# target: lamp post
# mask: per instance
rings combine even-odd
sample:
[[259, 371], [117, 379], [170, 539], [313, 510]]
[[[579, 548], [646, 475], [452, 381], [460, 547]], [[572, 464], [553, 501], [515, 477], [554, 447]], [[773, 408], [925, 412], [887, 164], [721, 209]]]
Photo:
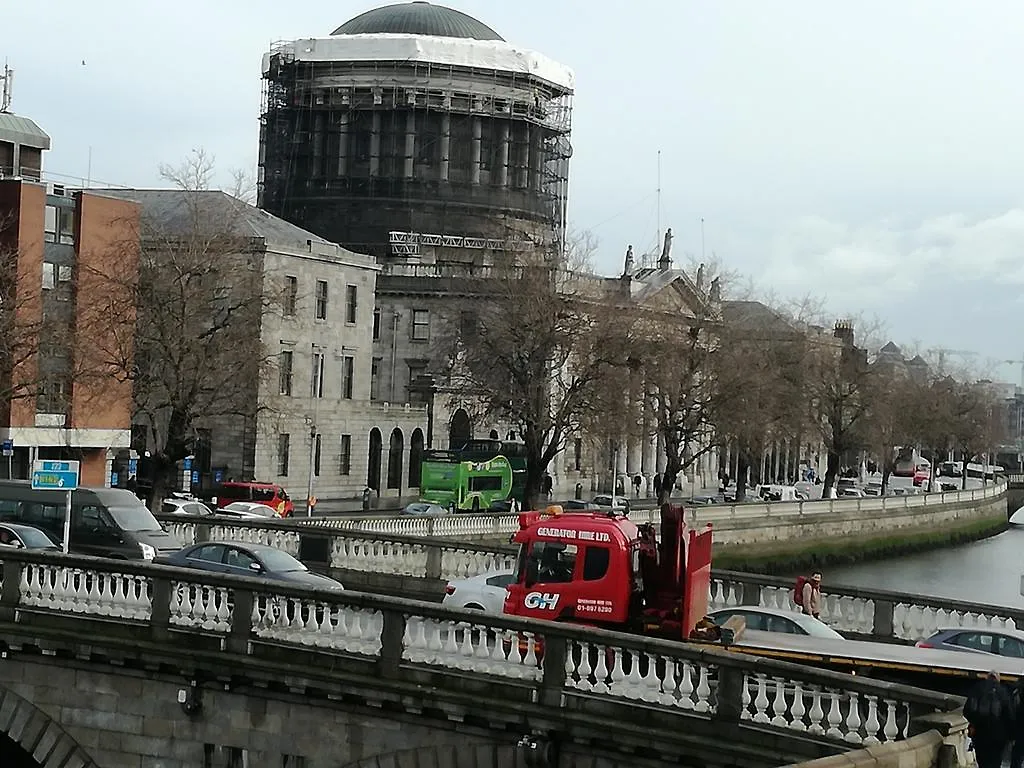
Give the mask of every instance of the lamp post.
[[314, 504], [312, 503], [313, 497], [314, 475], [318, 426], [319, 400], [322, 393], [321, 389], [323, 372], [324, 357], [323, 353], [318, 351], [324, 349], [315, 343], [311, 343], [311, 351], [314, 364], [311, 391], [313, 399], [313, 417], [310, 426], [310, 443], [307, 491], [307, 517], [312, 516]]

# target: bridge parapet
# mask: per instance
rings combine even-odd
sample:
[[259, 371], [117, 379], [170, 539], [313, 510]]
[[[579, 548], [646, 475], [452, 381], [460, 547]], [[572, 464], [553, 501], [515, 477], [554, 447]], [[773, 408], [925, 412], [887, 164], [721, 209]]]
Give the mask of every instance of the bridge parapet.
[[688, 717], [687, 727], [665, 728], [662, 739], [690, 739], [705, 726], [729, 724], [745, 729], [753, 744], [797, 742], [806, 756], [821, 756], [857, 746], [899, 741], [914, 735], [916, 717], [957, 711], [962, 698], [692, 644], [671, 642], [561, 624], [445, 609], [435, 604], [342, 591], [326, 591], [278, 585], [255, 579], [198, 572], [153, 565], [19, 551], [3, 554], [0, 600], [0, 636], [10, 650], [33, 645], [59, 652], [111, 654], [110, 645], [123, 654], [163, 654], [243, 659], [273, 678], [276, 662], [285, 657], [291, 673], [300, 662], [321, 675], [338, 672], [327, 695], [343, 695], [337, 688], [366, 689], [368, 677], [406, 707], [421, 710], [427, 705], [410, 699], [410, 689], [430, 698], [430, 706], [461, 696], [462, 706], [479, 709], [484, 695], [488, 710], [515, 707], [514, 721], [522, 724], [524, 711], [532, 712], [536, 723], [578, 723], [592, 729], [597, 713], [650, 747], [650, 731], [635, 726], [666, 717]]

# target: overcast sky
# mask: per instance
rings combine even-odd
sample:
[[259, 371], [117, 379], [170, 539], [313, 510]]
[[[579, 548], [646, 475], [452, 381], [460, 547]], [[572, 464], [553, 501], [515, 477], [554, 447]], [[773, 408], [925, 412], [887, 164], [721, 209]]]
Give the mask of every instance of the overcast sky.
[[[1024, 272], [1024, 107], [1019, 76], [1024, 66], [1024, 4], [1010, 0], [862, 0], [856, 3], [745, 0], [609, 3], [580, 0], [454, 0], [449, 4], [488, 23], [511, 42], [536, 49], [574, 68], [576, 73], [570, 226], [600, 237], [599, 268], [620, 271], [626, 244], [652, 249], [656, 238], [657, 149], [661, 149], [661, 226], [674, 228], [676, 261], [701, 252], [701, 217], [705, 220], [704, 249], [779, 297], [818, 295], [834, 314], [876, 314], [897, 342], [975, 350], [978, 363], [1021, 357]], [[0, 50], [16, 70], [13, 111], [34, 118], [54, 139], [47, 170], [83, 178], [91, 165], [91, 179], [121, 185], [158, 185], [158, 164], [178, 161], [196, 146], [212, 152], [223, 170], [255, 167], [257, 152], [261, 55], [274, 40], [323, 35], [375, 3], [310, 0], [178, 0], [173, 3], [140, 3], [135, 0], [52, 0], [6, 3]], [[1021, 367], [1002, 364], [991, 372], [1016, 382]]]

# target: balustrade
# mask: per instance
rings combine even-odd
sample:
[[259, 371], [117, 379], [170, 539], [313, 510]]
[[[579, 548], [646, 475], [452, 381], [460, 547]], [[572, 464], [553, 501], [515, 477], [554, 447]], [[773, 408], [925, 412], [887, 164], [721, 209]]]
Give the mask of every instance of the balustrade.
[[[869, 745], [913, 736], [910, 721], [921, 714], [954, 712], [962, 702], [958, 698], [767, 659], [755, 659], [730, 652], [555, 623], [447, 609], [438, 605], [345, 591], [327, 591], [274, 584], [259, 579], [189, 571], [154, 564], [130, 563], [25, 551], [2, 553], [4, 588], [0, 593], [0, 628], [22, 622], [25, 613], [37, 614], [31, 625], [47, 620], [73, 642], [86, 633], [93, 644], [102, 644], [103, 632], [94, 626], [59, 623], [98, 619], [135, 628], [139, 638], [185, 648], [194, 644], [184, 637], [220, 638], [222, 648], [241, 655], [252, 654], [255, 644], [302, 648], [377, 664], [379, 676], [413, 675], [418, 685], [442, 687], [454, 676], [469, 675], [534, 689], [527, 697], [540, 706], [577, 708], [567, 700], [577, 697], [708, 718], [809, 735], [843, 745]], [[736, 581], [718, 576], [715, 589], [723, 596], [736, 593]], [[438, 673], [425, 684], [423, 673]]]

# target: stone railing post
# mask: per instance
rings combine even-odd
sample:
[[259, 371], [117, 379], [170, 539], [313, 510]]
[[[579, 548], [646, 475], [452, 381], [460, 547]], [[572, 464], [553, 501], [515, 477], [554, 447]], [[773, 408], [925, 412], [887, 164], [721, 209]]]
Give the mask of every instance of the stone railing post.
[[[251, 635], [254, 595], [251, 590], [233, 590], [234, 602], [231, 620], [231, 628], [226, 640], [226, 651], [243, 655], [248, 654], [248, 646]], [[287, 610], [287, 605], [282, 605], [280, 610]]]
[[206, 542], [210, 540], [210, 533], [211, 525], [207, 523], [202, 523], [200, 524], [196, 524], [195, 529], [195, 543]]
[[2, 565], [3, 571], [3, 585], [0, 594], [0, 616], [5, 620], [13, 620], [20, 601], [21, 591], [21, 574], [23, 565], [20, 561], [5, 560]]
[[152, 639], [159, 642], [167, 639], [169, 635], [170, 617], [170, 607], [172, 592], [172, 586], [170, 578], [153, 577], [151, 581], [152, 587], [150, 629]]
[[742, 712], [742, 705], [743, 690], [745, 683], [745, 673], [742, 668], [730, 666], [723, 666], [719, 668], [717, 694], [717, 705], [714, 718], [730, 722], [739, 722]]
[[760, 600], [761, 592], [761, 585], [756, 583], [748, 582], [741, 582], [742, 592], [742, 605], [757, 606], [761, 604]]
[[427, 555], [424, 576], [429, 579], [441, 580], [441, 573], [442, 557], [443, 551], [441, 545], [427, 545]]
[[546, 635], [544, 639], [543, 674], [539, 696], [539, 703], [545, 706], [557, 708], [561, 708], [566, 678], [566, 662], [569, 651], [569, 641], [564, 637]]
[[388, 609], [382, 611], [383, 617], [383, 625], [381, 635], [381, 647], [378, 666], [381, 677], [389, 679], [394, 679], [398, 677], [404, 647], [403, 642], [407, 618], [401, 611]]
[[872, 628], [873, 635], [877, 637], [894, 637], [894, 604], [890, 601], [875, 599]]
[[960, 711], [927, 713], [916, 717], [912, 717], [909, 723], [908, 737], [934, 730], [943, 738], [936, 764], [939, 768], [955, 768], [968, 765], [968, 724]]

